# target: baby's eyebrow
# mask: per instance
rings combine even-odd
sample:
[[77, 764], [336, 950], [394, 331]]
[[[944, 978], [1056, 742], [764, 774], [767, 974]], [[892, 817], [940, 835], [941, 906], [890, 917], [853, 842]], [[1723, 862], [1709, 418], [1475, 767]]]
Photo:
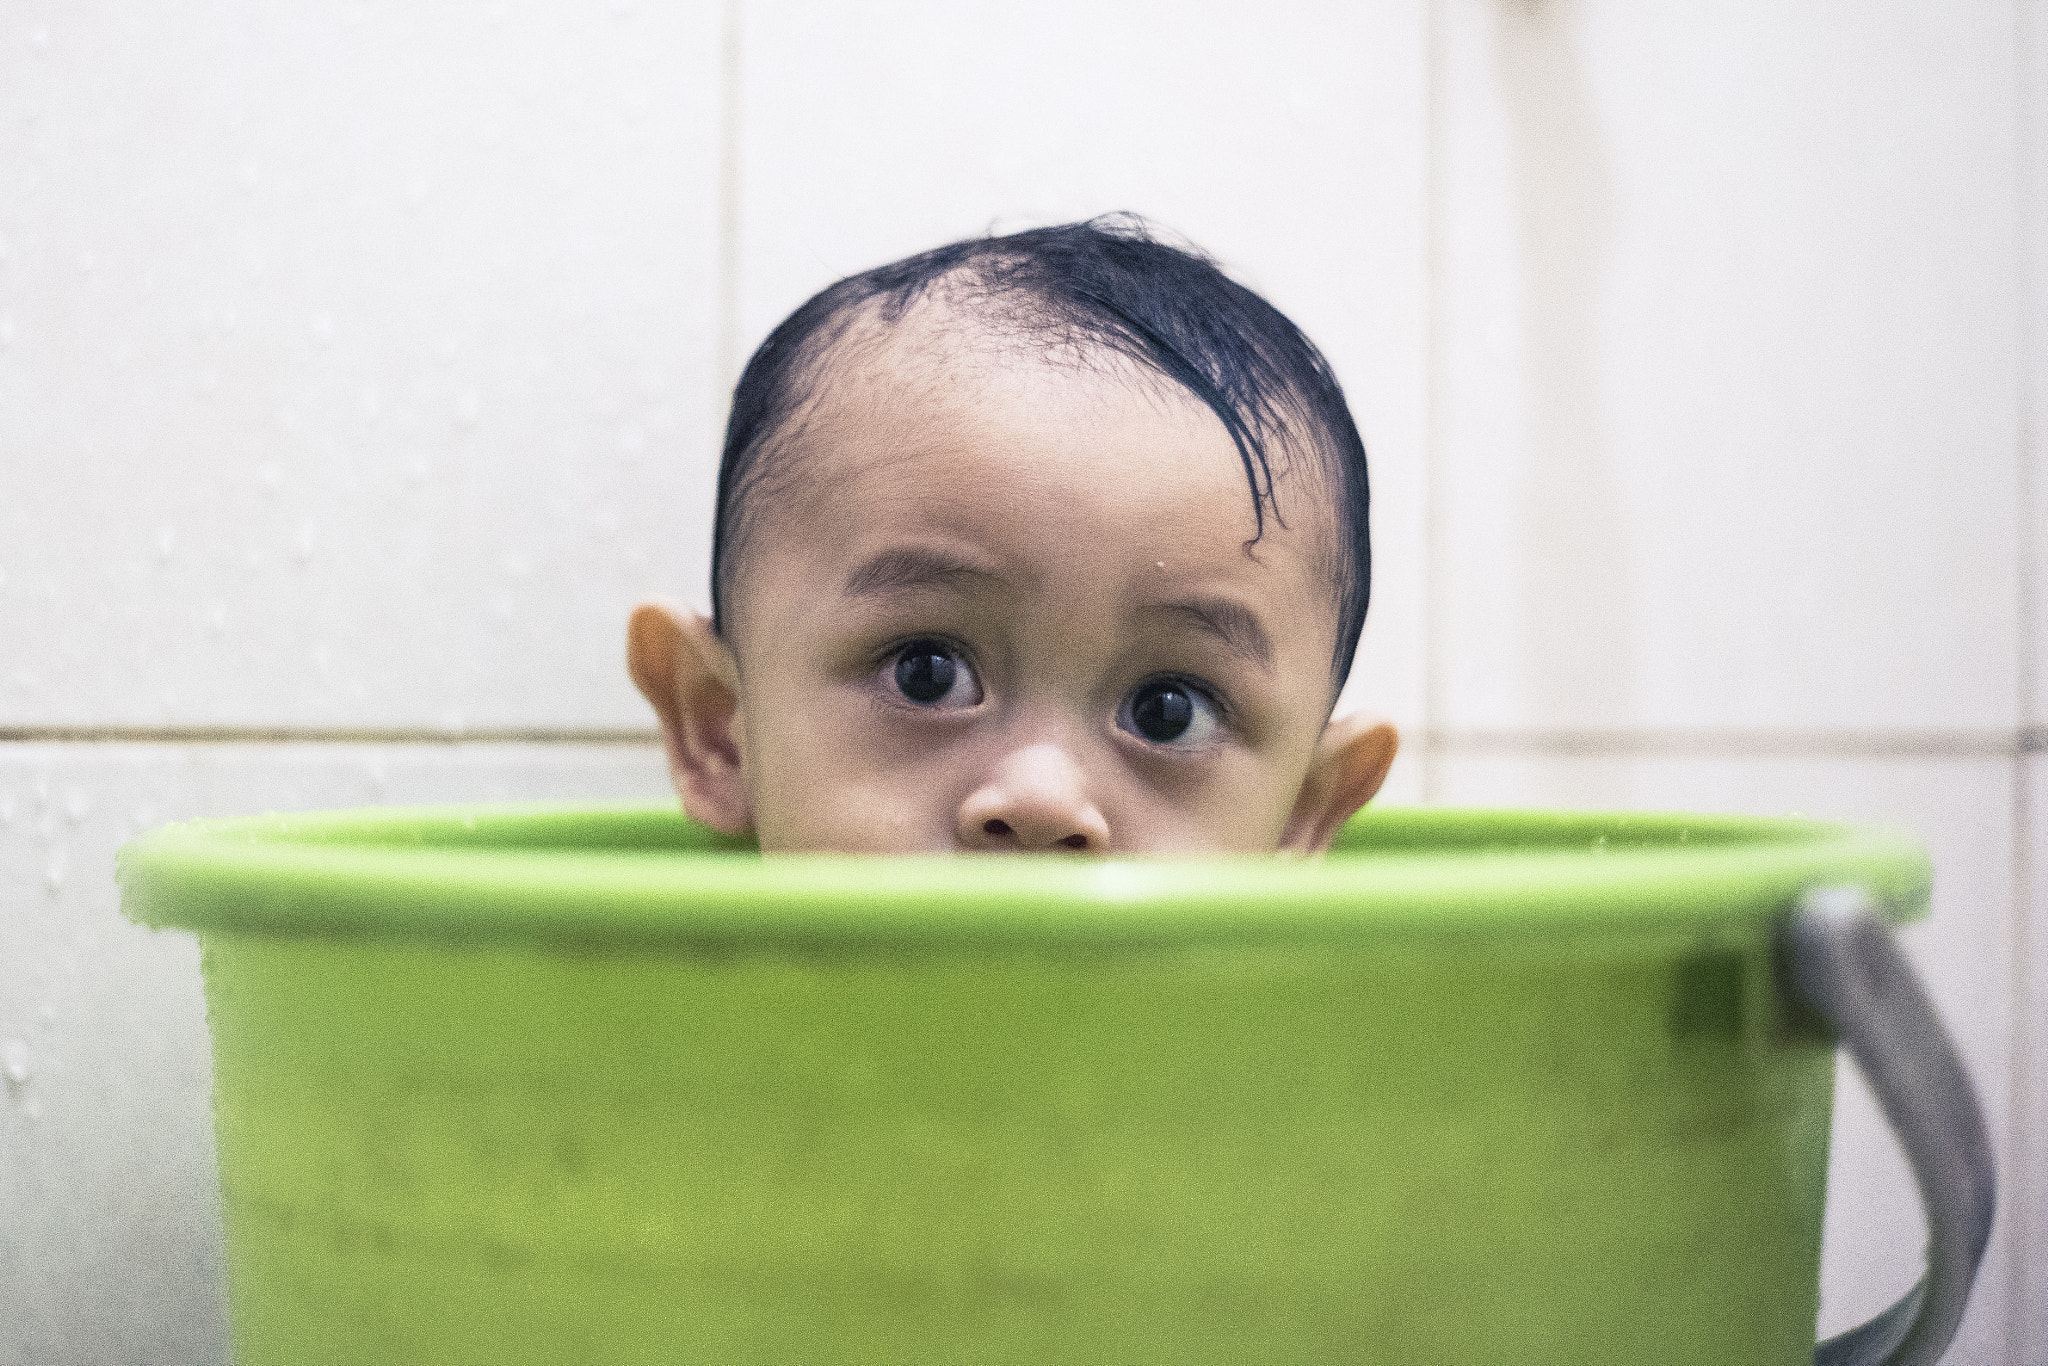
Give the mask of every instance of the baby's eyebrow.
[[987, 568], [946, 553], [918, 548], [894, 548], [879, 553], [856, 568], [848, 577], [844, 591], [848, 597], [876, 596], [899, 590], [932, 587], [955, 588], [978, 582], [999, 582], [999, 576]]
[[1240, 604], [1225, 598], [1206, 597], [1148, 607], [1142, 610], [1182, 617], [1201, 630], [1214, 636], [1234, 652], [1270, 673], [1272, 665], [1272, 646], [1270, 637], [1256, 614]]

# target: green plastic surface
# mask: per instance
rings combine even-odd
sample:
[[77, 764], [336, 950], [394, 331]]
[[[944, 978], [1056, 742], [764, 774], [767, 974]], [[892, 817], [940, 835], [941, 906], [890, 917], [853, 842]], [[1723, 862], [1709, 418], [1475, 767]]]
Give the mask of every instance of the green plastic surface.
[[1909, 840], [1809, 822], [1716, 817], [1394, 810], [1355, 818], [1329, 860], [1174, 863], [770, 858], [728, 848], [672, 812], [470, 808], [271, 817], [167, 828], [123, 851], [124, 904], [142, 922], [197, 928], [204, 946], [237, 1358], [241, 1366], [325, 1362], [1623, 1363], [1805, 1363], [1812, 1348], [1832, 1073], [1831, 1043], [1780, 995], [1772, 947], [1776, 921], [1807, 886], [1856, 881], [1903, 919], [1923, 909], [1929, 869]]

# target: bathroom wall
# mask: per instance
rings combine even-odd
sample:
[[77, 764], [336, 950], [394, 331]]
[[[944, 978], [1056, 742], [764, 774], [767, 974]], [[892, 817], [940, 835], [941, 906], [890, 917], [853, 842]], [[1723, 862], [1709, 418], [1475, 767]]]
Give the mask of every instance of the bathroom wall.
[[[1934, 916], [1905, 937], [1978, 1073], [2007, 1176], [1999, 1228], [1955, 1361], [2048, 1364], [2048, 587], [2048, 4], [1642, 6], [1619, 0], [1044, 4], [1013, 12], [925, 2], [406, 6], [322, 0], [288, 6], [20, 1], [0, 12], [0, 1306], [0, 1363], [219, 1363], [226, 1355], [204, 1024], [192, 943], [131, 928], [117, 913], [111, 851], [141, 828], [201, 813], [500, 797], [659, 797], [666, 779], [619, 658], [625, 610], [647, 593], [701, 603], [721, 397], [759, 336], [808, 292], [849, 270], [963, 234], [1131, 207], [1195, 239], [1305, 324], [1348, 384], [1375, 463], [1376, 602], [1348, 701], [1391, 713], [1409, 736], [1391, 799], [1789, 811], [1905, 825], [1929, 843], [1940, 871]], [[1823, 1281], [1824, 1331], [1880, 1309], [1917, 1275], [1921, 1234], [1908, 1180], [1859, 1082], [1844, 1073]]]

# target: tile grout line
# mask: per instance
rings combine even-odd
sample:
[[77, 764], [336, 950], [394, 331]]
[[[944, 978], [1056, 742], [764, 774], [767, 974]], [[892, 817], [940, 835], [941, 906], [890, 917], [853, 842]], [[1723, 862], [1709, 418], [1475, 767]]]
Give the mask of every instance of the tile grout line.
[[[2046, 586], [2039, 580], [2039, 529], [2034, 502], [2041, 495], [2035, 465], [2048, 434], [2039, 429], [2043, 405], [2033, 354], [2048, 343], [2037, 310], [2048, 297], [2039, 273], [2045, 268], [2034, 234], [2048, 225], [2048, 202], [2043, 202], [2043, 170], [2030, 170], [2037, 159], [2048, 157], [2048, 129], [2037, 81], [2048, 74], [2048, 7], [2039, 0], [2017, 0], [2013, 8], [2015, 53], [2015, 254], [2018, 313], [2016, 320], [2016, 463], [2014, 485], [2016, 508], [2016, 715], [2028, 719], [2040, 686], [2038, 643], [2031, 638]], [[2039, 741], [2047, 726], [2034, 726], [2036, 744], [2013, 761], [2013, 883], [2010, 979], [2012, 1073], [2006, 1129], [2016, 1198], [2008, 1198], [2013, 1251], [2007, 1270], [2006, 1356], [2016, 1363], [2026, 1358], [2029, 1344], [2029, 1283], [2048, 1282], [2048, 1268], [2037, 1264], [2048, 1256], [2033, 1225], [2039, 1204], [2048, 1194], [2035, 1190], [2025, 1139], [2043, 1087], [2033, 1060], [2041, 1044], [2034, 1000], [2048, 985], [2036, 979], [2030, 910], [2042, 872], [2032, 850], [2033, 788], [2027, 754], [2048, 751]]]
[[2008, 985], [2012, 1015], [2010, 1090], [2008, 1096], [2006, 1147], [2011, 1169], [2005, 1180], [2009, 1193], [2005, 1198], [2012, 1250], [2007, 1268], [2007, 1358], [2016, 1363], [2025, 1359], [2029, 1281], [2042, 1276], [2042, 1268], [2028, 1266], [2029, 1259], [2046, 1256], [2032, 1227], [2040, 1194], [2031, 1189], [2032, 1175], [2026, 1141], [2041, 1082], [2031, 1061], [2039, 1045], [2029, 1001], [2045, 984], [2034, 980], [2029, 908], [2037, 893], [2033, 882], [2040, 874], [2032, 854], [2032, 796], [2028, 760], [2023, 752], [2011, 762], [2013, 829], [2011, 916], [2011, 953]]
[[[1441, 715], [1443, 587], [1441, 568], [1443, 521], [1442, 427], [1445, 309], [1443, 232], [1445, 81], [1444, 0], [1423, 0], [1424, 117], [1423, 262], [1424, 281], [1423, 432], [1423, 652], [1423, 736], [1435, 737]], [[1422, 748], [1422, 801], [1432, 803], [1441, 798], [1441, 757], [1435, 745], [1426, 740]]]
[[739, 372], [740, 140], [741, 0], [726, 0], [721, 9], [719, 70], [720, 74], [718, 209], [718, 290], [715, 346], [718, 371], [714, 385], [713, 412], [723, 411]]
[[651, 747], [662, 742], [658, 729], [638, 727], [488, 727], [438, 730], [430, 727], [204, 726], [51, 725], [0, 727], [0, 745], [57, 744], [335, 744], [459, 745], [464, 744], [502, 744]]
[[1986, 729], [1900, 728], [1835, 729], [1831, 728], [1652, 727], [1644, 728], [1517, 728], [1442, 730], [1423, 734], [1418, 743], [1440, 753], [1463, 757], [1554, 759], [1636, 759], [1782, 757], [1841, 758], [2011, 758], [2048, 751], [2048, 726]]

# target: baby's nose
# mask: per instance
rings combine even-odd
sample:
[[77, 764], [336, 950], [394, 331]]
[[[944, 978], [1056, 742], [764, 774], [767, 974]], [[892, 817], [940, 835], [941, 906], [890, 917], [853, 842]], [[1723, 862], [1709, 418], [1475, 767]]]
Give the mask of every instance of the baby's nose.
[[1055, 744], [1037, 744], [1006, 754], [986, 780], [964, 800], [957, 817], [956, 838], [960, 848], [976, 850], [1013, 850], [1029, 852], [1107, 852], [1109, 831], [1105, 819], [1088, 796], [1084, 773], [1071, 755]]

